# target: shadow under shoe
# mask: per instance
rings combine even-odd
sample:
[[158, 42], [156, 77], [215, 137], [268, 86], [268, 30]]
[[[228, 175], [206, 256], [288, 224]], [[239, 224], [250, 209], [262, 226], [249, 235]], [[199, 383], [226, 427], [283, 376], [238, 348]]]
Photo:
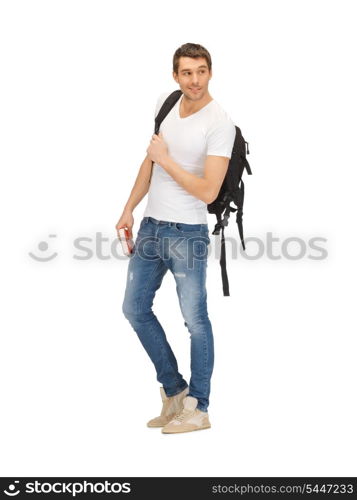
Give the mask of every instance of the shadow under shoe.
[[147, 427], [162, 427], [168, 423], [176, 414], [182, 411], [183, 407], [183, 400], [188, 393], [190, 388], [187, 387], [182, 391], [176, 395], [169, 397], [167, 396], [163, 387], [160, 387], [160, 392], [163, 405], [160, 416], [154, 418], [147, 422]]

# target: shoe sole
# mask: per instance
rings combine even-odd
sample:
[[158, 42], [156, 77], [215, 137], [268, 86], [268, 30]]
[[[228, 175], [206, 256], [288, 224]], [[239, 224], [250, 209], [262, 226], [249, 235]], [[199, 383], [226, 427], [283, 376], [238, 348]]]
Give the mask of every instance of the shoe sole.
[[168, 421], [164, 424], [149, 424], [149, 422], [147, 423], [147, 427], [157, 428], [162, 427], [163, 427], [169, 423], [174, 417], [174, 414], [173, 414]]
[[191, 432], [208, 429], [212, 427], [211, 426], [210, 424], [197, 428], [198, 429], [193, 429], [181, 431], [177, 430], [178, 431], [164, 431], [164, 429], [162, 429], [162, 433], [167, 434], [175, 434]]

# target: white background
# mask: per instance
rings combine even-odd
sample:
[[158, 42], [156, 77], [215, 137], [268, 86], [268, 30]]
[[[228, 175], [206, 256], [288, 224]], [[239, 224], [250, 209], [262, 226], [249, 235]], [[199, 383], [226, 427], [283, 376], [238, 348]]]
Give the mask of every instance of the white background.
[[[1, 476], [80, 476], [356, 476], [356, 212], [356, 174], [355, 25], [352, 1], [182, 1], [178, 2], [63, 1], [2, 1], [0, 14], [1, 80], [1, 197], [2, 233], [1, 256]], [[211, 430], [167, 436], [145, 424], [162, 410], [155, 369], [121, 310], [128, 262], [117, 245], [115, 226], [128, 197], [153, 132], [154, 110], [159, 93], [179, 88], [172, 76], [172, 58], [176, 49], [185, 42], [200, 43], [210, 51], [214, 68], [209, 92], [223, 106], [249, 142], [253, 176], [245, 176], [246, 194], [244, 216], [245, 238], [258, 238], [264, 243], [270, 231], [277, 239], [274, 254], [282, 256], [282, 242], [289, 237], [300, 238], [307, 246], [300, 259], [272, 259], [265, 253], [260, 259], [236, 258], [227, 251], [231, 297], [223, 297], [218, 253], [209, 257], [207, 285], [210, 316], [215, 334], [215, 362], [209, 411]], [[184, 376], [189, 379], [189, 336], [179, 309], [173, 276], [168, 272], [153, 307], [165, 329]], [[325, 238], [326, 259], [312, 260], [308, 241], [314, 237]], [[74, 257], [85, 253], [74, 248], [75, 238], [86, 237], [94, 256], [81, 261]], [[238, 233], [233, 214], [226, 235], [238, 242]], [[146, 197], [134, 212], [136, 234], [146, 202]], [[59, 253], [47, 263], [32, 259], [29, 252], [42, 256]], [[106, 238], [100, 250], [95, 244], [96, 232]], [[41, 240], [50, 245], [46, 253], [38, 249]], [[247, 255], [254, 255], [256, 245], [247, 244]], [[215, 216], [209, 215], [209, 226], [213, 230]]]

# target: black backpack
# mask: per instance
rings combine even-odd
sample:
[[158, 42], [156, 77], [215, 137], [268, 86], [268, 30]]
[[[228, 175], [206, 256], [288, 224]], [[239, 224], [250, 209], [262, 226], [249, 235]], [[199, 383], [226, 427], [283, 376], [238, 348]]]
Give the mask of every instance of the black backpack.
[[[249, 154], [249, 144], [243, 138], [240, 128], [236, 126], [236, 134], [228, 169], [217, 198], [211, 203], [207, 205], [208, 212], [216, 215], [217, 222], [212, 233], [217, 236], [221, 230], [221, 252], [220, 261], [223, 290], [224, 296], [229, 296], [229, 285], [226, 267], [226, 257], [224, 231], [224, 227], [228, 225], [228, 221], [230, 216], [230, 212], [236, 212], [236, 220], [243, 250], [245, 250], [242, 219], [243, 214], [244, 192], [244, 185], [242, 177], [245, 168], [250, 176], [252, 173], [250, 166], [246, 158], [246, 154]], [[155, 126], [154, 133], [159, 134], [160, 125], [164, 119], [182, 95], [182, 91], [179, 89], [172, 92], [166, 99], [162, 105], [155, 119]], [[237, 208], [230, 206], [231, 201], [235, 204]]]

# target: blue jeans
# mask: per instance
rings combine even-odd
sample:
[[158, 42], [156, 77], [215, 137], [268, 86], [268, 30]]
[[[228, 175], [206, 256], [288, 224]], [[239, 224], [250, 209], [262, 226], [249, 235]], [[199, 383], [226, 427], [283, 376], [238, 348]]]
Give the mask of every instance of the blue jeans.
[[[162, 384], [167, 396], [174, 396], [189, 386], [189, 394], [198, 400], [197, 408], [202, 411], [206, 411], [209, 404], [210, 384], [214, 361], [214, 346], [212, 329], [207, 310], [206, 274], [208, 246], [210, 242], [207, 224], [189, 224], [164, 221], [149, 217], [143, 217], [128, 265], [125, 295], [122, 307], [123, 313], [130, 323], [155, 366], [158, 381]], [[189, 385], [178, 370], [177, 361], [168, 342], [164, 331], [152, 309], [153, 301], [156, 292], [160, 287], [167, 270], [171, 271], [175, 280], [178, 299], [185, 326], [190, 333], [191, 376]]]

